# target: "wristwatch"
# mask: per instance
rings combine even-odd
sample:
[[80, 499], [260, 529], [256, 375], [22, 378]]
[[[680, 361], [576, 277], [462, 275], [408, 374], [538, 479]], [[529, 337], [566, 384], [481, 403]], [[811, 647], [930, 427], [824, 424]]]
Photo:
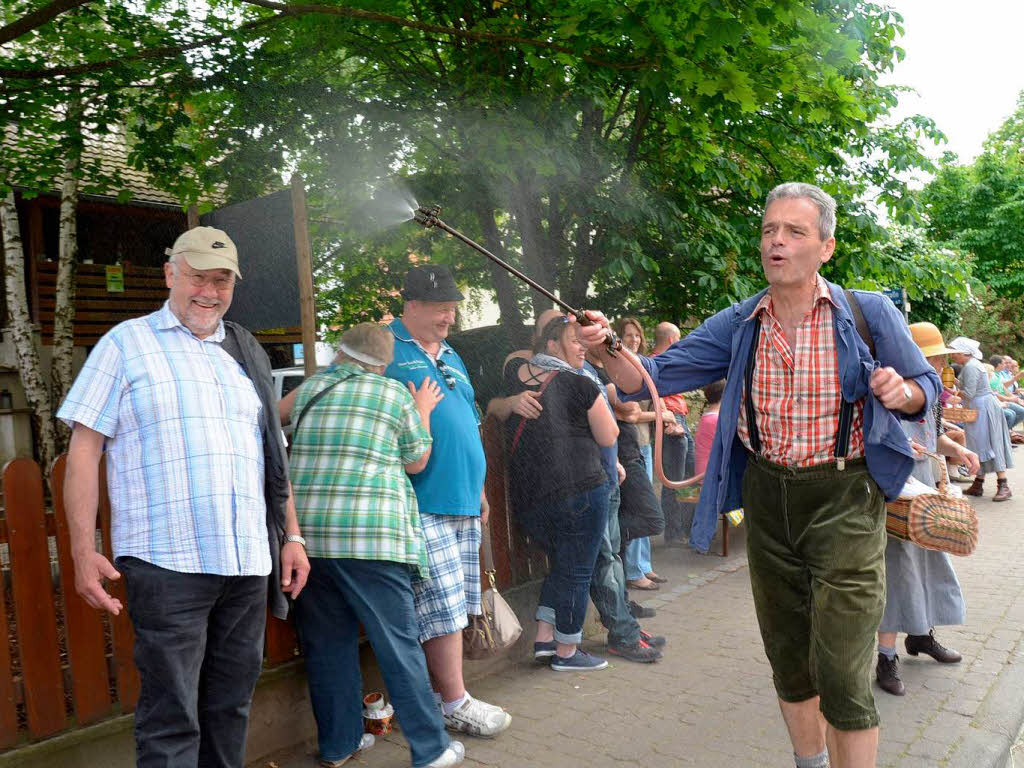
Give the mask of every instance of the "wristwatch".
[[301, 535], [289, 534], [285, 536], [285, 542], [293, 542], [302, 545], [305, 549], [306, 545], [306, 540]]
[[912, 390], [905, 381], [902, 385], [903, 391], [905, 398], [905, 402], [909, 402], [913, 398], [913, 394]]

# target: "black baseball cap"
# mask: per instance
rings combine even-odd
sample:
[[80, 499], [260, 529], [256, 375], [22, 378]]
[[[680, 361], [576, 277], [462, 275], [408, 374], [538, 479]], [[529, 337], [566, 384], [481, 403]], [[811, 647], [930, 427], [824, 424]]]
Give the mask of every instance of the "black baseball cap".
[[401, 295], [406, 300], [413, 301], [437, 302], [460, 301], [465, 297], [458, 289], [450, 271], [446, 266], [429, 264], [411, 268], [405, 277], [404, 285]]

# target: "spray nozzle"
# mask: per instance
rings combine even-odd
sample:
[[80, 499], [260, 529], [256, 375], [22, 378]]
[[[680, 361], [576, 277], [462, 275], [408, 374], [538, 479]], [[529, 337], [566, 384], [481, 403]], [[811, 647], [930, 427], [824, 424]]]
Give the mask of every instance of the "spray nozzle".
[[416, 209], [413, 217], [416, 222], [427, 228], [437, 226], [441, 209], [439, 205], [433, 206], [421, 206]]

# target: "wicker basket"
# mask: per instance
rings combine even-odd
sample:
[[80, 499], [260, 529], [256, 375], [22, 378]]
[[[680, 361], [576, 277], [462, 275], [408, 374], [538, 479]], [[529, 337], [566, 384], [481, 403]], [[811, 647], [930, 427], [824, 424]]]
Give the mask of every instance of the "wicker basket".
[[944, 459], [936, 454], [928, 453], [940, 466], [939, 492], [932, 494], [924, 494], [911, 498], [901, 498], [887, 503], [886, 530], [889, 535], [912, 543], [923, 548], [941, 551], [960, 556], [970, 555], [977, 546], [979, 525], [975, 511], [969, 503], [962, 499], [949, 495]]
[[977, 421], [978, 417], [978, 411], [974, 409], [959, 407], [950, 407], [942, 409], [942, 417], [949, 421], [957, 423], [973, 423]]

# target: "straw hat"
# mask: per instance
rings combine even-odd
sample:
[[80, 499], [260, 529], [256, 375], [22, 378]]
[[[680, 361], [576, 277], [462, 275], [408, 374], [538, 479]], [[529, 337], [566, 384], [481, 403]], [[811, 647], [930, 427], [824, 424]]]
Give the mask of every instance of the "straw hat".
[[913, 340], [925, 357], [929, 357], [949, 354], [957, 351], [947, 347], [939, 330], [934, 324], [927, 322], [920, 322], [909, 325]]

